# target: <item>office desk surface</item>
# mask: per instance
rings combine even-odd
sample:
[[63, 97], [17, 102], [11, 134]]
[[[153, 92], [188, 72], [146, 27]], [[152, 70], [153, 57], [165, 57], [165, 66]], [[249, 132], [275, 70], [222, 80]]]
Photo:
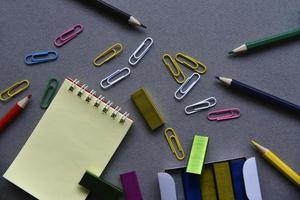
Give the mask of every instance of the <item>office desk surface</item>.
[[[230, 90], [215, 81], [215, 75], [222, 75], [231, 77], [298, 104], [300, 103], [300, 89], [299, 84], [300, 70], [299, 65], [300, 39], [247, 55], [238, 57], [228, 57], [227, 52], [245, 42], [298, 27], [300, 23], [299, 1], [259, 0], [247, 1], [219, 0], [205, 1], [193, 0], [187, 1], [171, 0], [107, 1], [139, 18], [149, 28], [137, 30], [118, 22], [77, 0], [27, 1], [0, 1], [0, 43], [1, 47], [0, 60], [0, 90], [19, 80], [27, 79], [32, 82], [29, 89], [6, 104], [0, 102], [0, 112], [1, 116], [24, 95], [32, 93], [32, 101], [23, 114], [0, 135], [0, 171], [2, 175], [17, 155], [45, 111], [38, 106], [49, 78], [55, 77], [62, 81], [67, 76], [78, 78], [116, 103], [122, 105], [123, 109], [130, 112], [135, 124], [119, 148], [103, 175], [106, 180], [120, 186], [119, 174], [132, 170], [136, 170], [145, 200], [159, 200], [159, 191], [157, 173], [167, 168], [182, 166], [186, 164], [188, 157], [183, 161], [178, 161], [172, 154], [162, 132], [167, 126], [175, 129], [188, 155], [194, 134], [210, 136], [207, 152], [206, 161], [214, 161], [244, 156], [248, 157], [256, 156], [263, 198], [268, 200], [281, 199], [300, 199], [300, 191], [282, 175], [267, 163], [250, 144], [250, 139], [255, 139], [263, 145], [270, 148], [300, 174], [300, 125], [299, 117], [282, 111], [269, 105]], [[195, 57], [208, 66], [208, 71], [192, 91], [180, 103], [174, 99], [174, 92], [179, 85], [173, 80], [161, 59], [163, 52], [173, 55], [178, 52], [183, 52]], [[141, 87], [146, 87], [166, 121], [165, 126], [152, 133], [130, 100], [130, 95]], [[242, 115], [239, 119], [221, 122], [212, 122], [207, 120], [207, 111], [188, 116], [183, 113], [185, 106], [211, 96], [217, 97], [218, 102], [216, 108], [239, 107]], [[143, 59], [135, 67], [131, 67], [133, 73], [127, 79], [107, 90], [102, 90], [99, 85], [100, 80], [119, 68], [128, 66], [128, 59], [131, 54], [148, 35], [154, 39], [154, 45]], [[32, 66], [25, 66], [23, 58], [30, 52], [56, 49], [59, 53], [58, 61]], [[93, 67], [92, 61], [100, 52], [116, 42], [124, 44], [124, 53], [100, 68]], [[34, 199], [1, 177], [0, 182], [0, 199], [13, 200]], [[53, 44], [55, 38], [66, 29], [77, 23], [85, 25], [83, 33], [61, 48], [56, 48]], [[187, 75], [192, 72], [184, 68]], [[96, 199], [91, 195], [89, 199]]]

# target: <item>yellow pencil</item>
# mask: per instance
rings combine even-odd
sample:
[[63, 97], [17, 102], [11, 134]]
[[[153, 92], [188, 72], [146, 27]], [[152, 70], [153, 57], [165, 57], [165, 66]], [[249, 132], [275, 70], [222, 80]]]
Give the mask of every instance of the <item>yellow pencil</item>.
[[300, 176], [292, 169], [287, 165], [278, 157], [268, 149], [260, 145], [253, 140], [252, 139], [252, 144], [256, 147], [267, 161], [268, 161], [282, 173], [291, 181], [297, 185], [299, 188], [300, 186]]

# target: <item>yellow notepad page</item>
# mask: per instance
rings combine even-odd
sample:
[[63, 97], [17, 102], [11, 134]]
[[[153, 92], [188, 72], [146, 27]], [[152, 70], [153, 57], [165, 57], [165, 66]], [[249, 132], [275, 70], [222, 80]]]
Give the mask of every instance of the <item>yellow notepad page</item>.
[[124, 123], [120, 123], [121, 116], [120, 112], [114, 119], [110, 116], [114, 110], [111, 106], [105, 114], [102, 110], [106, 104], [103, 101], [98, 108], [93, 105], [98, 100], [94, 96], [90, 102], [84, 101], [89, 94], [86, 90], [81, 97], [77, 96], [80, 87], [75, 85], [73, 93], [68, 90], [72, 82], [66, 79], [48, 109], [16, 158], [4, 175], [5, 178], [35, 197], [41, 200], [83, 200], [87, 197], [88, 192], [78, 184], [86, 170], [91, 170], [94, 174], [100, 175], [129, 129], [133, 122], [130, 118], [126, 118]]

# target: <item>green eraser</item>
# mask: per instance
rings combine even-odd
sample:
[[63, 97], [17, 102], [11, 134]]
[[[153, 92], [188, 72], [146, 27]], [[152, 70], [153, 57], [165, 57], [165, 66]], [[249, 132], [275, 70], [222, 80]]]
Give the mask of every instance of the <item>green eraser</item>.
[[123, 193], [122, 190], [115, 186], [96, 176], [92, 173], [88, 171], [86, 171], [84, 175], [80, 181], [79, 184], [87, 189], [93, 194], [97, 195], [98, 196], [102, 199], [109, 200], [117, 200], [121, 197]]
[[155, 105], [150, 96], [144, 88], [141, 88], [131, 95], [132, 101], [133, 101], [145, 120], [151, 129], [154, 130], [158, 128], [164, 124], [164, 121], [162, 117], [159, 113]]
[[186, 170], [186, 172], [197, 174], [201, 174], [205, 159], [206, 151], [208, 143], [208, 137], [204, 136], [195, 135], [194, 138], [190, 154], [188, 164]]

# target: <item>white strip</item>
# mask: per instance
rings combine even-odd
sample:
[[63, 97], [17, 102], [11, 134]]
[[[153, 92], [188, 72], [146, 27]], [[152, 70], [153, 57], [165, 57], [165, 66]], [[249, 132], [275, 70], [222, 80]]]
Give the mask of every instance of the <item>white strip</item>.
[[256, 163], [255, 157], [253, 157], [246, 160], [243, 167], [243, 173], [245, 186], [246, 194], [249, 199], [250, 200], [262, 200], [260, 185], [259, 180]]

